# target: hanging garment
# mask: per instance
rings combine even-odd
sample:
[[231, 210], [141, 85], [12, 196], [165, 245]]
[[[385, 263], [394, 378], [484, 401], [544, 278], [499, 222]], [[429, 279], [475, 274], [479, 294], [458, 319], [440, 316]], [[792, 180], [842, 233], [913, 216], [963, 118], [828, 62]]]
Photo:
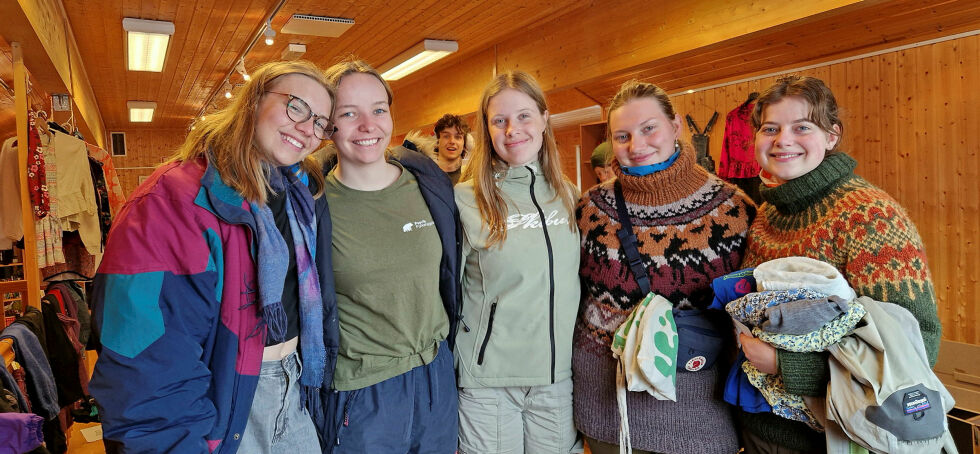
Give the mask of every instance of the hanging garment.
[[[16, 399], [18, 407], [26, 411], [30, 411], [30, 406], [27, 399], [27, 395], [19, 384], [15, 374], [10, 371], [5, 367], [0, 367], [0, 387], [8, 390], [13, 394]], [[22, 373], [23, 369], [19, 365], [14, 369]]]
[[100, 251], [104, 249], [105, 244], [111, 224], [112, 217], [105, 177], [103, 170], [102, 164], [93, 158], [89, 157], [89, 164], [94, 187], [98, 218], [101, 235], [100, 242]]
[[19, 240], [24, 236], [20, 197], [20, 174], [19, 170], [17, 140], [15, 136], [5, 140], [0, 151], [0, 250], [12, 249], [14, 242]]
[[85, 329], [88, 330], [89, 316], [87, 307], [68, 286], [65, 282], [60, 292], [63, 296], [65, 312], [56, 314], [59, 322], [77, 356], [76, 367], [78, 372], [77, 378], [83, 394], [88, 395], [88, 363], [85, 348], [81, 337], [82, 325], [81, 319], [86, 318]]
[[34, 412], [46, 420], [55, 419], [59, 412], [56, 386], [48, 360], [42, 349], [37, 336], [25, 325], [16, 322], [0, 332], [0, 339], [7, 338], [13, 338], [17, 360], [27, 372], [27, 381], [29, 396]]
[[54, 294], [60, 294], [65, 304], [66, 314], [78, 320], [80, 327], [78, 337], [79, 342], [84, 345], [87, 344], [90, 332], [91, 318], [90, 310], [83, 290], [78, 282], [67, 280], [65, 281], [55, 281], [48, 285], [46, 292]]
[[719, 113], [715, 112], [703, 131], [699, 129], [693, 119], [690, 115], [685, 115], [688, 125], [692, 132], [692, 142], [694, 147], [697, 152], [697, 163], [713, 174], [715, 170], [715, 164], [709, 153], [709, 138], [708, 134], [717, 120]]
[[[65, 262], [65, 258], [62, 243], [62, 237], [63, 227], [59, 210], [60, 205], [57, 197], [50, 197], [48, 201], [48, 215], [43, 218], [35, 219], [35, 242], [39, 269]], [[41, 147], [46, 175], [46, 185], [48, 193], [57, 194], [58, 180], [58, 168], [54, 150], [52, 149], [50, 136], [41, 136]]]
[[20, 413], [0, 413], [0, 452], [22, 453], [30, 451], [40, 446], [44, 440], [42, 428], [44, 419], [39, 416], [34, 414]]
[[16, 382], [16, 385], [25, 402], [24, 408], [29, 412], [33, 412], [30, 401], [27, 397], [28, 393], [26, 382], [26, 373], [23, 367], [14, 360], [12, 364], [13, 369], [11, 373]]
[[109, 203], [113, 214], [118, 214], [126, 200], [126, 199], [110, 154], [106, 151], [94, 145], [86, 143], [89, 157], [93, 158], [102, 164], [106, 185], [108, 192]]
[[[737, 179], [756, 179], [760, 171], [760, 167], [755, 158], [754, 149], [754, 131], [750, 120], [752, 111], [754, 107], [753, 98], [750, 99], [727, 114], [722, 148], [718, 172], [719, 176], [730, 181]], [[755, 193], [758, 194], [758, 183], [756, 183]]]
[[[50, 205], [49, 196], [50, 187], [47, 181], [47, 172], [48, 160], [45, 152], [42, 148], [46, 146], [42, 141], [35, 126], [36, 116], [33, 111], [28, 111], [29, 120], [28, 137], [28, 165], [27, 169], [28, 189], [32, 205], [32, 210], [36, 219], [43, 219], [49, 212]], [[45, 134], [46, 141], [50, 141], [50, 134]]]
[[42, 299], [42, 310], [45, 327], [46, 343], [48, 347], [48, 361], [57, 389], [59, 408], [70, 405], [84, 397], [79, 374], [79, 358], [77, 342], [73, 343], [65, 326], [52, 296], [48, 295]]
[[53, 146], [59, 169], [57, 191], [53, 191], [59, 203], [58, 213], [65, 231], [77, 230], [87, 251], [94, 256], [102, 252], [101, 232], [95, 195], [95, 191], [85, 143], [75, 137], [58, 132], [54, 136]]
[[41, 268], [41, 278], [45, 279], [56, 274], [69, 271], [88, 276], [94, 275], [100, 262], [102, 254], [95, 255], [89, 254], [77, 231], [71, 231], [69, 232], [63, 232], [62, 241], [62, 254], [64, 258], [63, 262]]

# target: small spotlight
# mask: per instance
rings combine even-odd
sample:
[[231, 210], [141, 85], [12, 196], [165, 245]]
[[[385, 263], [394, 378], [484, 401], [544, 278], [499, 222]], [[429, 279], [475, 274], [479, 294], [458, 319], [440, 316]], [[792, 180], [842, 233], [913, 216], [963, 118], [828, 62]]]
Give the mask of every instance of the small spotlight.
[[265, 44], [270, 45], [274, 44], [274, 38], [276, 34], [275, 30], [271, 26], [271, 20], [267, 23], [267, 27], [264, 33], [265, 35]]
[[250, 81], [250, 76], [246, 70], [244, 62], [244, 58], [242, 57], [236, 65], [235, 69], [242, 77], [244, 81]]

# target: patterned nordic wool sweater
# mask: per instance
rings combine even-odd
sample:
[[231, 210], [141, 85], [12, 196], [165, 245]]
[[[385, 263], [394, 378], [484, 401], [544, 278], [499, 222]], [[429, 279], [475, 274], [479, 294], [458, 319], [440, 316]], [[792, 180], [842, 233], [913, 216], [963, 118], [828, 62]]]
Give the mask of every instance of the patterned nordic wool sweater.
[[[935, 363], [942, 329], [938, 319], [933, 285], [927, 265], [924, 247], [915, 227], [903, 208], [885, 192], [853, 173], [857, 161], [842, 152], [828, 154], [818, 167], [807, 174], [776, 187], [762, 189], [763, 203], [749, 233], [749, 242], [743, 267], [752, 267], [769, 260], [791, 256], [806, 256], [832, 264], [839, 270], [858, 295], [902, 305], [918, 319], [930, 364]], [[825, 395], [829, 376], [827, 353], [796, 353], [778, 350], [779, 367], [788, 391], [807, 396]], [[742, 413], [741, 418], [746, 428], [764, 439], [801, 451], [824, 451], [824, 436], [801, 424], [764, 413], [756, 414]]]
[[[746, 232], [756, 211], [750, 199], [741, 191], [695, 165], [693, 149], [685, 148], [675, 163], [666, 169], [643, 177], [623, 175], [617, 163], [612, 166], [621, 183], [642, 258], [651, 280], [651, 289], [676, 305], [706, 307], [712, 299], [710, 283], [713, 279], [738, 269], [746, 246]], [[618, 444], [619, 417], [615, 395], [616, 362], [610, 350], [611, 336], [643, 297], [631, 272], [616, 233], [620, 226], [611, 181], [589, 190], [578, 203], [577, 213], [582, 239], [581, 271], [583, 298], [574, 334], [573, 359], [574, 411], [576, 427], [592, 438]], [[660, 401], [646, 393], [628, 392], [628, 406], [632, 448], [657, 452], [683, 454], [737, 452], [737, 437], [730, 410], [720, 397], [724, 366], [716, 365], [710, 369], [693, 372], [679, 371], [677, 378], [677, 402]], [[730, 345], [735, 345], [729, 328], [719, 330]]]

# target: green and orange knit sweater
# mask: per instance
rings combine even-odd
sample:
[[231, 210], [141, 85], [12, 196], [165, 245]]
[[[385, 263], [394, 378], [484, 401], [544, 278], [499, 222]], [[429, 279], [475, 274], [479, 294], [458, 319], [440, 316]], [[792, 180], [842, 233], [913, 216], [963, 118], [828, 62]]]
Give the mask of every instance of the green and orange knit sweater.
[[[612, 166], [622, 186], [641, 257], [651, 279], [651, 290], [680, 306], [706, 307], [712, 299], [710, 284], [713, 279], [738, 269], [747, 243], [746, 233], [756, 210], [750, 199], [733, 185], [724, 182], [695, 164], [693, 149], [685, 148], [671, 167], [643, 177], [623, 175], [617, 163]], [[616, 233], [620, 225], [611, 181], [593, 188], [583, 195], [576, 209], [582, 238], [581, 270], [583, 298], [574, 334], [573, 355], [574, 413], [576, 427], [590, 437], [609, 443], [618, 443], [619, 417], [615, 394], [616, 361], [610, 352], [611, 335], [628, 316], [643, 296], [630, 269]], [[737, 433], [730, 409], [720, 396], [724, 367], [716, 367], [696, 372], [679, 371], [676, 381], [677, 402], [661, 401], [646, 393], [628, 392], [629, 421], [633, 448], [647, 451], [685, 454], [737, 452]], [[734, 347], [734, 340], [730, 330], [719, 333]]]
[[[923, 245], [915, 227], [903, 208], [885, 192], [853, 173], [857, 161], [845, 154], [838, 152], [827, 155], [822, 163], [813, 171], [776, 187], [762, 189], [763, 203], [749, 233], [749, 243], [743, 267], [752, 267], [769, 260], [791, 256], [806, 256], [832, 264], [842, 273], [858, 295], [898, 304], [911, 311], [918, 321], [930, 363], [934, 363], [938, 352], [941, 329], [937, 314], [934, 291]], [[741, 420], [746, 429], [766, 440], [803, 452], [825, 452], [824, 437], [801, 423], [786, 420], [769, 413], [741, 413]], [[827, 353], [795, 353], [778, 350], [780, 372], [789, 392], [809, 396], [825, 396], [829, 376]]]

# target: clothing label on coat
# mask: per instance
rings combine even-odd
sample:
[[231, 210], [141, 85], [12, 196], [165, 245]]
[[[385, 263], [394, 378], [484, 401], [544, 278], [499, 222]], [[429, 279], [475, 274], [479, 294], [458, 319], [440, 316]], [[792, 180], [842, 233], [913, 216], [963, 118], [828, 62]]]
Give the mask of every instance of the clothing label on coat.
[[903, 400], [903, 407], [906, 415], [923, 411], [932, 407], [931, 406], [928, 398], [925, 394], [918, 390], [913, 391], [905, 394]]
[[[538, 213], [531, 213], [527, 214], [513, 214], [507, 217], [507, 230], [511, 230], [516, 228], [527, 229], [541, 228], [541, 221]], [[568, 225], [568, 217], [559, 218], [558, 210], [554, 210], [545, 217], [545, 222], [548, 226], [561, 225]]]

